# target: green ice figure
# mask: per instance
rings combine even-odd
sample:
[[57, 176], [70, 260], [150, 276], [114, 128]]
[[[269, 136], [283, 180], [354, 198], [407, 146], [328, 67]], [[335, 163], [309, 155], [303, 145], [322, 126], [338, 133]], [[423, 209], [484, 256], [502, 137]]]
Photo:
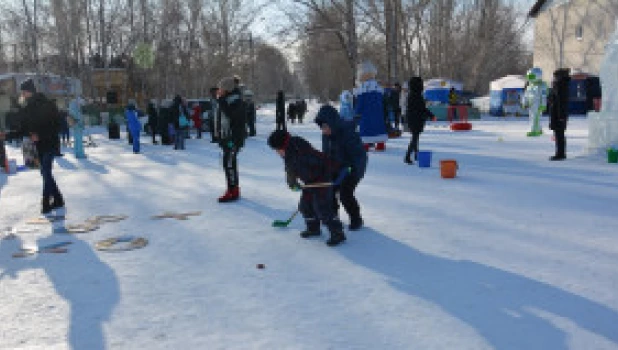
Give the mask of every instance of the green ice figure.
[[542, 69], [535, 67], [529, 70], [526, 75], [527, 81], [527, 86], [523, 96], [522, 106], [529, 110], [530, 130], [527, 134], [527, 136], [539, 136], [543, 133], [540, 124], [540, 117], [547, 107], [547, 99], [548, 91], [547, 84], [542, 79]]

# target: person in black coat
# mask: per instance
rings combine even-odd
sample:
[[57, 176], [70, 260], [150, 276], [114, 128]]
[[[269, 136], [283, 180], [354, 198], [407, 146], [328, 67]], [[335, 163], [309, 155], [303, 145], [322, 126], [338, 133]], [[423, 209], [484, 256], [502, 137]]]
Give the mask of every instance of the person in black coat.
[[255, 103], [253, 100], [253, 93], [249, 89], [244, 91], [245, 98], [244, 102], [245, 104], [246, 114], [247, 128], [248, 136], [256, 136], [256, 110]]
[[219, 136], [218, 134], [219, 126], [217, 123], [218, 109], [218, 105], [217, 101], [219, 89], [218, 87], [212, 87], [209, 91], [210, 96], [211, 100], [211, 109], [208, 122], [211, 135], [211, 143], [217, 143]]
[[220, 96], [217, 101], [218, 105], [219, 145], [223, 152], [223, 168], [226, 176], [227, 188], [226, 193], [217, 200], [220, 202], [226, 202], [238, 200], [240, 196], [239, 178], [237, 166], [237, 156], [243, 146], [247, 135], [246, 124], [246, 112], [240, 89], [234, 82], [234, 78], [225, 78], [220, 81], [219, 86]]
[[41, 213], [46, 215], [54, 209], [64, 208], [64, 199], [52, 174], [52, 169], [54, 158], [57, 154], [59, 143], [58, 133], [60, 129], [59, 111], [55, 103], [47, 98], [42, 94], [37, 92], [33, 81], [29, 79], [22, 83], [20, 87], [22, 99], [26, 102], [20, 113], [22, 117], [22, 128], [21, 133], [24, 135], [29, 135], [36, 146], [40, 165], [40, 170], [43, 182]]
[[[299, 190], [301, 186], [298, 181], [299, 179], [306, 185], [322, 183], [331, 181], [331, 171], [330, 160], [326, 155], [312, 147], [310, 143], [298, 136], [292, 136], [285, 130], [276, 130], [268, 137], [268, 145], [278, 153], [284, 160], [287, 184], [293, 190]], [[332, 205], [332, 186], [320, 186], [318, 187], [303, 187], [298, 209], [305, 219], [306, 229], [300, 233], [300, 237], [307, 238], [321, 235], [320, 224], [326, 225], [330, 233], [330, 239], [325, 243], [329, 246], [335, 246], [343, 242], [346, 238], [343, 232], [343, 227], [341, 222], [335, 214]]]
[[171, 115], [171, 106], [169, 101], [162, 101], [158, 113], [158, 131], [161, 136], [161, 143], [164, 145], [170, 145], [172, 142], [172, 136], [170, 133], [170, 128], [169, 124], [173, 123]]
[[152, 142], [153, 144], [157, 144], [156, 137], [156, 135], [158, 131], [158, 121], [159, 119], [157, 111], [153, 102], [149, 102], [147, 109], [148, 117], [148, 123], [150, 131], [152, 135]]
[[292, 124], [294, 124], [296, 120], [297, 112], [296, 106], [296, 102], [291, 102], [288, 104], [287, 115], [288, 113], [288, 118]]
[[411, 158], [411, 153], [414, 152], [414, 160], [417, 160], [419, 148], [419, 141], [420, 135], [424, 130], [426, 119], [434, 117], [426, 106], [426, 103], [423, 94], [424, 83], [421, 77], [412, 77], [409, 81], [409, 89], [407, 103], [406, 117], [409, 130], [412, 135], [404, 160], [405, 163], [410, 164], [415, 164]]
[[556, 149], [555, 155], [549, 158], [553, 161], [557, 161], [566, 159], [566, 142], [565, 133], [567, 125], [569, 110], [569, 86], [570, 80], [569, 73], [569, 69], [559, 69], [554, 72], [554, 79], [552, 83], [552, 88], [548, 100], [550, 119], [549, 127], [554, 133]]
[[297, 115], [299, 123], [301, 123], [302, 125], [304, 117], [307, 111], [307, 105], [305, 100], [304, 99], [300, 99], [302, 100], [297, 101]]
[[286, 130], [286, 125], [285, 114], [286, 116], [285, 99], [284, 92], [280, 89], [277, 94], [276, 101], [276, 130]]
[[350, 218], [349, 230], [358, 230], [363, 226], [363, 222], [360, 211], [360, 207], [357, 200], [354, 195], [355, 190], [365, 173], [367, 164], [367, 155], [359, 135], [352, 126], [341, 119], [336, 109], [329, 105], [324, 105], [318, 111], [315, 121], [322, 130], [322, 152], [340, 166], [331, 171], [333, 181], [339, 177], [341, 170], [350, 172], [343, 179], [339, 185], [334, 186], [334, 204], [335, 214], [338, 213], [339, 206], [337, 198], [338, 193], [339, 199]]

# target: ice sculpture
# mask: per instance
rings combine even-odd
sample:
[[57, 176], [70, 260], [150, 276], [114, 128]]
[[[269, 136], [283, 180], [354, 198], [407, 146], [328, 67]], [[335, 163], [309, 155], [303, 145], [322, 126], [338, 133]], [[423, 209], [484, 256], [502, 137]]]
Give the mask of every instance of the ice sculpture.
[[589, 131], [588, 142], [588, 152], [604, 152], [608, 147], [618, 148], [618, 22], [617, 20], [615, 33], [611, 36], [605, 50], [605, 55], [600, 70], [600, 77], [602, 89], [602, 99], [601, 112], [588, 112]]

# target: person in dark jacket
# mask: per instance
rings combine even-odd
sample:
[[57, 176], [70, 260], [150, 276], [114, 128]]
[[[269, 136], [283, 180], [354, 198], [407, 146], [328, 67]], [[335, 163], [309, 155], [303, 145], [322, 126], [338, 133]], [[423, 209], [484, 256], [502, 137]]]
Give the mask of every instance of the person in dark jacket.
[[354, 191], [365, 174], [367, 163], [367, 155], [359, 135], [353, 127], [343, 121], [335, 108], [329, 105], [324, 105], [319, 110], [315, 119], [316, 124], [322, 129], [322, 152], [326, 155], [342, 168], [332, 169], [331, 174], [333, 182], [339, 176], [342, 169], [350, 173], [342, 179], [341, 184], [334, 186], [334, 204], [335, 214], [338, 213], [339, 206], [337, 198], [337, 193], [342, 204], [350, 219], [349, 230], [357, 230], [362, 227], [363, 223], [358, 202], [354, 195]]
[[409, 130], [412, 135], [404, 160], [405, 163], [410, 164], [414, 164], [411, 158], [411, 153], [414, 152], [414, 160], [417, 160], [419, 148], [419, 141], [420, 135], [424, 130], [426, 119], [434, 117], [426, 106], [426, 103], [423, 94], [424, 83], [421, 77], [412, 77], [409, 81], [409, 86], [406, 115], [407, 123]]
[[173, 141], [173, 138], [169, 131], [170, 131], [169, 125], [172, 121], [171, 114], [171, 105], [170, 101], [162, 101], [158, 113], [158, 129], [161, 136], [161, 143], [164, 145], [171, 145]]
[[[328, 157], [324, 154], [312, 147], [310, 143], [298, 136], [291, 136], [286, 130], [276, 130], [268, 137], [268, 145], [278, 153], [284, 160], [287, 184], [293, 190], [299, 190], [301, 186], [298, 181], [299, 179], [306, 185], [322, 183], [331, 181], [331, 170]], [[332, 186], [322, 186], [320, 187], [303, 187], [298, 209], [306, 222], [306, 229], [300, 233], [300, 237], [307, 238], [321, 235], [320, 224], [326, 225], [330, 233], [330, 237], [326, 243], [329, 246], [335, 246], [346, 240], [343, 230], [343, 225], [333, 211], [332, 198]]]
[[554, 72], [554, 79], [552, 83], [552, 88], [548, 100], [550, 119], [549, 127], [554, 133], [556, 149], [555, 155], [549, 158], [552, 161], [557, 161], [566, 159], [566, 142], [565, 133], [567, 125], [569, 110], [569, 84], [570, 82], [569, 69], [559, 69]]
[[286, 130], [286, 123], [285, 114], [286, 116], [285, 99], [284, 92], [280, 89], [277, 94], [276, 103], [276, 130]]
[[241, 91], [234, 82], [234, 78], [224, 78], [219, 83], [220, 96], [217, 101], [219, 109], [218, 117], [219, 133], [219, 145], [223, 152], [223, 167], [226, 177], [227, 189], [223, 196], [218, 198], [218, 202], [226, 202], [238, 200], [240, 197], [239, 176], [237, 166], [237, 156], [244, 144], [246, 137], [246, 115], [245, 106], [241, 97]]
[[62, 145], [67, 146], [71, 145], [70, 144], [70, 128], [68, 120], [68, 114], [65, 110], [61, 110], [59, 111], [60, 115], [60, 133], [61, 141]]
[[296, 102], [293, 101], [288, 104], [287, 115], [288, 113], [288, 118], [292, 124], [294, 124], [296, 120], [297, 113], [296, 106]]
[[152, 141], [153, 145], [158, 143], [156, 140], [156, 135], [159, 129], [158, 124], [159, 117], [155, 106], [153, 102], [149, 102], [147, 109], [148, 117], [148, 123], [150, 131], [152, 135]]
[[190, 127], [190, 115], [186, 106], [180, 95], [176, 95], [173, 101], [171, 109], [171, 113], [173, 120], [173, 125], [175, 132], [175, 143], [174, 150], [185, 150], [185, 140], [188, 134], [188, 131]]
[[40, 171], [43, 183], [41, 214], [49, 214], [52, 210], [63, 208], [65, 203], [62, 195], [53, 176], [52, 171], [53, 161], [56, 154], [59, 141], [58, 133], [60, 129], [59, 112], [56, 104], [47, 98], [42, 94], [37, 92], [33, 81], [29, 79], [20, 84], [21, 96], [25, 103], [21, 111], [22, 118], [22, 134], [29, 135], [36, 146], [40, 165]]
[[386, 118], [386, 123], [389, 131], [399, 130], [399, 126], [401, 111], [399, 103], [399, 99], [401, 90], [401, 87], [399, 83], [395, 83], [392, 88], [385, 89], [384, 102], [385, 114]]
[[305, 100], [304, 99], [300, 99], [302, 100], [297, 101], [297, 115], [299, 123], [301, 123], [302, 125], [304, 117], [307, 111], [307, 105]]
[[245, 100], [244, 101], [245, 104], [248, 133], [248, 136], [256, 136], [256, 110], [255, 103], [253, 99], [254, 96], [252, 91], [248, 89], [244, 91]]
[[218, 95], [218, 91], [219, 91], [218, 87], [214, 87], [209, 90], [211, 101], [211, 105], [212, 105], [208, 122], [209, 122], [209, 127], [211, 135], [211, 143], [218, 143], [219, 134], [218, 136], [219, 125], [215, 123], [217, 122], [218, 110], [219, 109], [217, 101]]

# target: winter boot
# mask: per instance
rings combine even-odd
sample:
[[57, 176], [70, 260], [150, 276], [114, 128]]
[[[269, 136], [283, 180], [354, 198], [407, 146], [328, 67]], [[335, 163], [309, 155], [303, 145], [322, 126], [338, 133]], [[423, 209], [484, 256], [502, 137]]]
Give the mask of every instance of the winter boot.
[[305, 219], [306, 225], [306, 229], [299, 234], [303, 238], [308, 238], [317, 236], [321, 236], [320, 223], [317, 219]]
[[415, 163], [411, 160], [410, 155], [411, 154], [406, 154], [405, 159], [404, 157], [404, 162], [407, 164], [413, 164]]
[[41, 203], [41, 214], [48, 214], [51, 212], [52, 208], [50, 201], [50, 198], [46, 197], [43, 197]]
[[342, 230], [332, 230], [331, 233], [330, 239], [326, 242], [327, 245], [332, 247], [338, 245], [346, 240], [346, 238]]
[[376, 145], [376, 151], [385, 151], [385, 143], [383, 142], [378, 142]]
[[350, 223], [348, 227], [349, 229], [353, 231], [358, 230], [363, 227], [363, 221], [361, 217], [360, 216], [358, 217], [353, 217], [350, 219]]
[[554, 155], [556, 156], [552, 156], [548, 159], [551, 161], [561, 161], [566, 159], [566, 156], [560, 155]]
[[240, 195], [240, 190], [238, 186], [230, 188], [229, 188], [224, 195], [218, 198], [218, 201], [221, 203], [235, 201], [239, 199]]

